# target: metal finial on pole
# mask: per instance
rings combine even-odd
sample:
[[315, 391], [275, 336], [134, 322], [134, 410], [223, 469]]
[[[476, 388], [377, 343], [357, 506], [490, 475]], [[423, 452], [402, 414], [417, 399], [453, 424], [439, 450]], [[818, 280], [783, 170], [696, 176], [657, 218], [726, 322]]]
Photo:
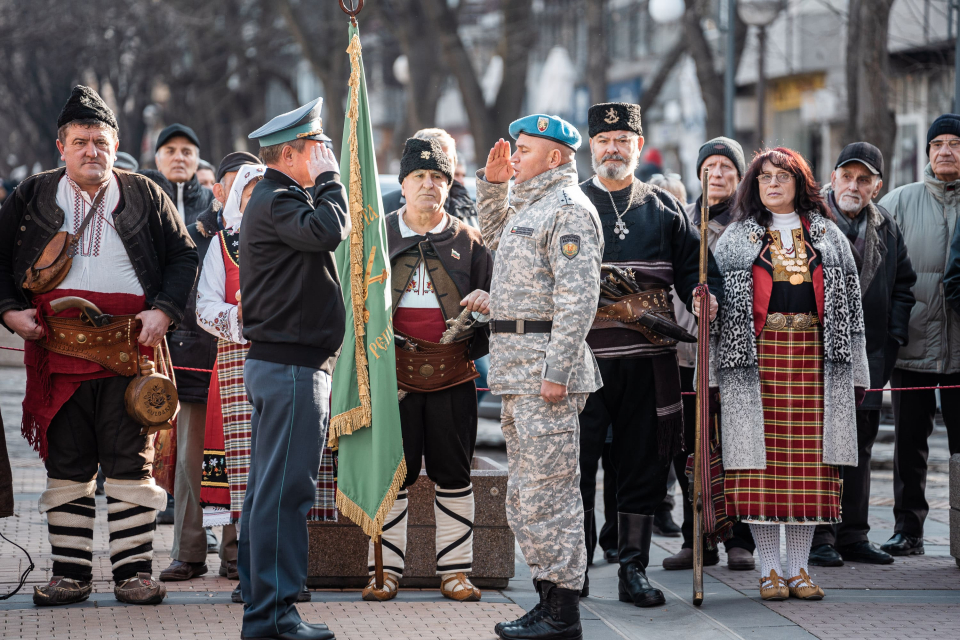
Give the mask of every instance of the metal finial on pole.
[[339, 0], [340, 7], [346, 14], [350, 16], [351, 22], [353, 25], [357, 25], [356, 18], [357, 14], [361, 11], [364, 5], [364, 0], [347, 0], [349, 3], [349, 9], [344, 0]]

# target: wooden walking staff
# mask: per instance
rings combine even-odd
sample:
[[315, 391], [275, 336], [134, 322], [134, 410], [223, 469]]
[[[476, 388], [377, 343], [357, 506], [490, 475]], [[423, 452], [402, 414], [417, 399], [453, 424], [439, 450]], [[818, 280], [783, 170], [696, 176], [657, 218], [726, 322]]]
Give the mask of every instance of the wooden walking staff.
[[698, 320], [698, 343], [696, 394], [696, 422], [693, 473], [693, 493], [692, 497], [694, 521], [693, 534], [693, 603], [698, 606], [702, 604], [704, 595], [703, 584], [703, 557], [705, 537], [706, 514], [705, 505], [713, 502], [705, 497], [704, 481], [710, 482], [709, 467], [709, 352], [710, 296], [707, 278], [708, 272], [708, 226], [709, 218], [708, 195], [709, 186], [708, 181], [709, 170], [704, 167], [701, 178], [702, 192], [700, 218], [700, 242], [699, 285], [694, 294], [700, 301], [700, 316]]
[[[382, 540], [378, 537], [374, 541], [375, 573], [375, 585], [377, 589], [382, 589], [384, 585], [384, 575], [382, 545]], [[357, 25], [356, 16], [362, 9], [364, 4], [364, 0], [339, 0], [340, 7], [350, 18], [352, 24]]]

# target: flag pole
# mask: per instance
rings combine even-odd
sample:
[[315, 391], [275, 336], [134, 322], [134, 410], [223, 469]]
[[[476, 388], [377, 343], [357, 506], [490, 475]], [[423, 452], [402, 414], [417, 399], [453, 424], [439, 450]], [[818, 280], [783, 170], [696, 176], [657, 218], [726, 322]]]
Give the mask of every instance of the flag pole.
[[709, 441], [705, 434], [709, 421], [709, 378], [708, 348], [710, 313], [709, 291], [707, 283], [708, 263], [708, 223], [709, 219], [708, 196], [709, 185], [708, 181], [709, 169], [704, 167], [701, 178], [700, 244], [699, 279], [700, 285], [695, 293], [700, 299], [700, 311], [698, 323], [697, 395], [696, 400], [697, 405], [693, 473], [694, 477], [693, 486], [694, 535], [693, 544], [693, 605], [700, 606], [704, 600], [703, 577], [704, 530], [705, 519], [704, 506], [704, 464], [710, 464], [707, 449]]

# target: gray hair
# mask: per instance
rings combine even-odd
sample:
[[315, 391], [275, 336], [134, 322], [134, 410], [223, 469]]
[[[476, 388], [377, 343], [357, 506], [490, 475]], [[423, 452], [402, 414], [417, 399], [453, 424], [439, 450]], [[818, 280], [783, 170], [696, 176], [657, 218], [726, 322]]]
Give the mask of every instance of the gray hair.
[[294, 149], [297, 153], [301, 153], [305, 149], [307, 138], [303, 138], [268, 146], [261, 147], [258, 154], [260, 159], [263, 164], [277, 164], [281, 157], [283, 147], [288, 146]]
[[442, 147], [450, 149], [452, 153], [451, 161], [457, 162], [456, 145], [456, 141], [448, 132], [440, 128], [426, 128], [416, 132], [413, 137], [422, 140], [436, 140]]
[[680, 202], [685, 204], [687, 201], [687, 192], [679, 174], [671, 173], [665, 175], [657, 173], [651, 176], [648, 181], [648, 184], [659, 187], [675, 196]]

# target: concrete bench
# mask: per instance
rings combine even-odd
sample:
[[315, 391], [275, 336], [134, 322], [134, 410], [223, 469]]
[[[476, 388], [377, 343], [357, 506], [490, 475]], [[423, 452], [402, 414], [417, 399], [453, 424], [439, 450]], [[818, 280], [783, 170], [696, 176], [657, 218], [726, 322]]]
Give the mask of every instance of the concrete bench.
[[[476, 502], [474, 534], [474, 559], [471, 580], [480, 588], [504, 589], [514, 574], [514, 559], [515, 539], [507, 523], [505, 509], [507, 470], [488, 458], [474, 457], [471, 474]], [[367, 560], [368, 540], [360, 528], [340, 513], [338, 523], [308, 522], [309, 542], [308, 586], [315, 588], [358, 588], [366, 585], [368, 578]], [[439, 588], [441, 582], [435, 572], [436, 564], [434, 500], [434, 485], [423, 468], [417, 481], [409, 490], [408, 540], [404, 575], [400, 587], [421, 588]]]

